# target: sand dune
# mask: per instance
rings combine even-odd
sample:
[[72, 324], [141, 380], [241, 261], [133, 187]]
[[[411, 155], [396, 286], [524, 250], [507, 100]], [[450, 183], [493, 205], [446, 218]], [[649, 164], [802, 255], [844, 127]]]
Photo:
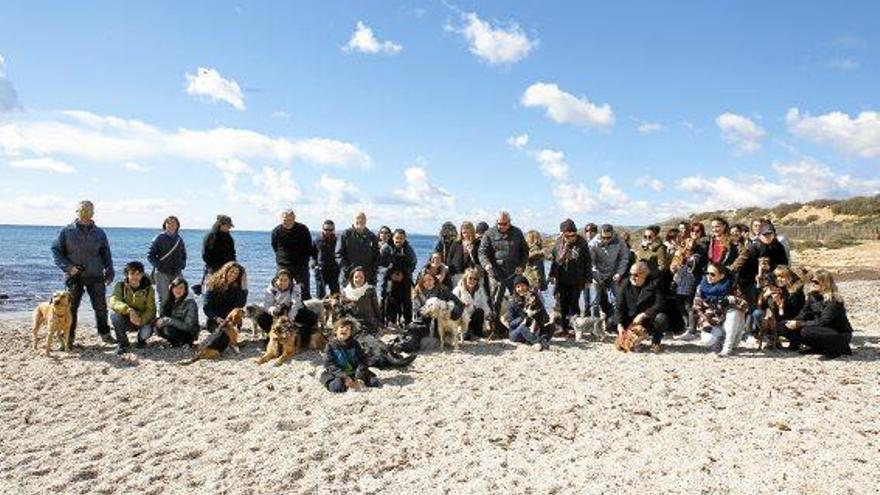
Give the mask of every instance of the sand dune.
[[30, 349], [26, 325], [5, 323], [0, 337], [0, 493], [174, 494], [179, 493], [645, 493], [874, 493], [880, 480], [876, 464], [880, 450], [880, 326], [876, 322], [880, 282], [843, 283], [856, 333], [854, 356], [827, 363], [807, 356], [747, 348], [734, 358], [718, 359], [694, 345], [674, 344], [663, 354], [620, 355], [608, 342], [556, 342], [550, 351], [540, 353], [504, 342], [470, 343], [461, 351], [421, 355], [407, 371], [378, 371], [383, 388], [332, 396], [314, 379], [320, 356], [311, 352], [282, 367], [255, 366], [256, 345], [246, 345], [243, 355], [184, 367], [175, 365], [186, 352], [153, 346], [138, 353], [136, 362], [124, 362], [99, 344], [92, 329], [80, 331], [85, 348], [44, 359]]

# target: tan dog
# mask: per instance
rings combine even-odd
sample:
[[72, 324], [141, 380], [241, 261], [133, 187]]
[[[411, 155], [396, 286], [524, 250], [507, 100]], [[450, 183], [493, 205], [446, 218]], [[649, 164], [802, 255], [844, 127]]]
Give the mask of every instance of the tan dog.
[[37, 337], [39, 329], [46, 323], [49, 328], [44, 355], [48, 356], [51, 349], [53, 336], [57, 336], [62, 342], [63, 350], [69, 351], [69, 336], [72, 319], [71, 306], [72, 295], [67, 291], [56, 291], [49, 302], [40, 303], [33, 311], [33, 347], [36, 351], [38, 347]]
[[290, 320], [287, 316], [281, 316], [275, 320], [269, 333], [269, 341], [265, 353], [261, 357], [256, 360], [257, 364], [263, 364], [275, 358], [275, 366], [279, 366], [290, 360], [296, 352], [296, 348], [295, 341], [298, 340], [298, 333]]
[[647, 336], [647, 330], [641, 325], [633, 324], [621, 334], [619, 334], [614, 343], [615, 349], [624, 352], [638, 352], [638, 346]]
[[452, 302], [443, 301], [436, 297], [432, 297], [427, 300], [420, 311], [423, 316], [429, 317], [435, 319], [438, 333], [439, 344], [442, 351], [447, 343], [450, 339], [455, 350], [458, 350], [460, 345], [463, 341], [464, 334], [459, 323], [452, 319], [451, 312], [454, 306]]
[[188, 365], [202, 359], [218, 359], [226, 349], [231, 347], [236, 353], [241, 353], [238, 346], [239, 336], [239, 332], [245, 316], [245, 310], [241, 308], [231, 310], [225, 319], [223, 324], [214, 331], [199, 348], [192, 359], [180, 363], [183, 365]]

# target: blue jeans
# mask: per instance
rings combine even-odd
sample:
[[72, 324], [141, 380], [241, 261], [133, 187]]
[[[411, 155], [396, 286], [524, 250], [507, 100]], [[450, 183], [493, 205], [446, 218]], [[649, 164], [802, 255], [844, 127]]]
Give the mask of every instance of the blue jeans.
[[592, 317], [600, 317], [600, 310], [605, 313], [606, 317], [613, 317], [614, 309], [614, 304], [616, 303], [618, 284], [612, 279], [605, 281], [600, 281], [596, 280], [592, 285], [590, 292], [590, 313]]
[[523, 323], [509, 331], [509, 340], [516, 343], [524, 343], [529, 344], [540, 343], [545, 346], [549, 345], [549, 338], [545, 335], [537, 335], [524, 323]]
[[111, 322], [116, 336], [117, 344], [120, 348], [125, 348], [129, 346], [129, 341], [127, 335], [128, 332], [137, 332], [137, 338], [139, 342], [145, 341], [153, 334], [153, 327], [151, 322], [138, 327], [131, 323], [128, 315], [118, 313], [114, 311], [110, 315]]

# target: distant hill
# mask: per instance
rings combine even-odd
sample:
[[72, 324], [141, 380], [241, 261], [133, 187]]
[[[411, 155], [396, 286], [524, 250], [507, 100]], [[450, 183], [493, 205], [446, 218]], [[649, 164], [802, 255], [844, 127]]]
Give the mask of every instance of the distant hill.
[[[707, 221], [715, 216], [723, 216], [733, 223], [747, 223], [756, 218], [770, 218], [777, 226], [808, 226], [833, 224], [866, 225], [877, 226], [880, 222], [880, 194], [873, 196], [859, 196], [841, 200], [825, 199], [814, 200], [804, 203], [783, 203], [769, 208], [749, 207], [732, 210], [722, 210], [692, 214], [687, 220]], [[670, 225], [678, 223], [679, 219], [673, 219], [663, 224]]]

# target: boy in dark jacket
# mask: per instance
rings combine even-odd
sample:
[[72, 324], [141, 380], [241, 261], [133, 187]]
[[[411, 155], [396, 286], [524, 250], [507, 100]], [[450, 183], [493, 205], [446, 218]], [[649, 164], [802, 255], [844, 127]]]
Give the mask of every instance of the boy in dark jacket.
[[553, 248], [550, 272], [550, 279], [555, 280], [554, 293], [562, 319], [561, 324], [564, 333], [571, 329], [570, 318], [579, 314], [579, 297], [585, 286], [592, 282], [592, 265], [589, 248], [585, 239], [578, 234], [575, 223], [571, 219], [567, 219], [560, 224], [560, 234]]
[[325, 345], [324, 370], [321, 374], [320, 380], [329, 391], [336, 393], [344, 392], [349, 389], [360, 390], [365, 386], [370, 387], [380, 387], [379, 379], [369, 370], [366, 359], [366, 354], [353, 335], [356, 324], [352, 319], [344, 318], [338, 321], [334, 328], [334, 337]]
[[328, 219], [323, 222], [321, 237], [314, 241], [312, 253], [312, 266], [316, 283], [316, 297], [322, 299], [328, 294], [327, 290], [329, 289], [329, 294], [338, 294], [340, 291], [340, 269], [335, 256], [335, 252], [337, 241], [335, 233], [335, 225], [332, 220]]

